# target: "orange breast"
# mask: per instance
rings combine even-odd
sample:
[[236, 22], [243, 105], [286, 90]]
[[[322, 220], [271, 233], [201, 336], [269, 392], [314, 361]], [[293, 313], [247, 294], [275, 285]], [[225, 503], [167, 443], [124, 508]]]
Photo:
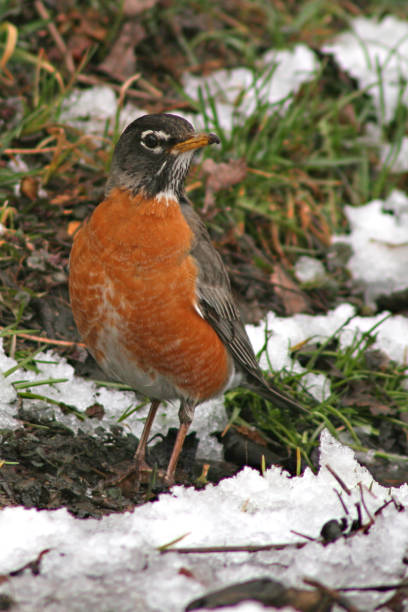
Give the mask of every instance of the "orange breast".
[[114, 189], [106, 200], [97, 207], [89, 220], [76, 235], [70, 259], [70, 293], [73, 312], [80, 334], [97, 361], [112, 375], [132, 384], [123, 373], [123, 355], [138, 370], [166, 378], [175, 390], [174, 398], [181, 394], [199, 400], [204, 400], [222, 391], [230, 375], [231, 361], [225, 348], [215, 331], [196, 311], [197, 265], [190, 253], [192, 234], [176, 201], [147, 200], [137, 197], [130, 199], [124, 191]]

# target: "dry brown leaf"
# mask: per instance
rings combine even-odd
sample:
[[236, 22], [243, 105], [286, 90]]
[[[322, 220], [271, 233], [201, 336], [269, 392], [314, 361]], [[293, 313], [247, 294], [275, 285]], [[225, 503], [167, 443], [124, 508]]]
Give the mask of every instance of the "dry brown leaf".
[[27, 176], [22, 179], [20, 185], [21, 193], [27, 197], [32, 201], [36, 200], [38, 195], [38, 182], [35, 178], [31, 176]]
[[361, 392], [357, 391], [346, 397], [342, 401], [343, 405], [347, 406], [362, 407], [368, 407], [370, 411], [373, 416], [377, 416], [391, 413], [390, 412], [390, 406], [379, 400], [372, 395], [368, 392]]
[[270, 281], [274, 284], [276, 295], [282, 300], [286, 315], [291, 315], [309, 310], [307, 299], [296, 283], [292, 280], [283, 267], [277, 263], [274, 268], [274, 270], [270, 277]]
[[[61, 13], [57, 19], [59, 26], [58, 32], [67, 48], [68, 54], [78, 62], [83, 58], [85, 53], [89, 50], [96, 41], [101, 42], [105, 41], [108, 31], [106, 26], [101, 17], [100, 13], [90, 9], [85, 11], [73, 11], [66, 15]], [[60, 44], [59, 51], [63, 54]]]
[[86, 408], [85, 412], [88, 418], [94, 418], [100, 420], [102, 419], [105, 413], [105, 412], [104, 408], [102, 404], [96, 402], [92, 405], [91, 405]]
[[123, 14], [129, 17], [133, 17], [138, 15], [144, 11], [151, 8], [156, 4], [158, 0], [124, 0], [123, 7]]
[[67, 193], [60, 193], [62, 194], [57, 194], [50, 200], [50, 204], [60, 206], [62, 206], [72, 201], [72, 195]]
[[209, 593], [193, 601], [186, 607], [186, 611], [219, 608], [229, 606], [234, 606], [245, 601], [256, 601], [268, 608], [281, 608], [289, 606], [303, 612], [311, 612], [319, 610], [321, 612], [330, 612], [336, 603], [350, 612], [358, 612], [356, 608], [350, 604], [342, 594], [335, 590], [328, 589], [319, 584], [317, 589], [300, 589], [286, 586], [285, 584], [269, 578], [259, 578], [235, 584]]
[[121, 81], [133, 75], [136, 71], [136, 56], [134, 48], [139, 42], [145, 38], [146, 34], [144, 29], [140, 23], [136, 22], [128, 21], [123, 26], [116, 41], [113, 45], [108, 55], [103, 62], [99, 65], [99, 69]]
[[227, 162], [217, 163], [210, 159], [205, 160], [202, 166], [203, 171], [208, 175], [206, 183], [206, 190], [204, 202], [204, 212], [215, 205], [215, 194], [222, 189], [226, 189], [242, 181], [245, 177], [247, 173], [247, 167], [245, 159], [241, 158], [239, 159], [231, 160]]
[[267, 442], [265, 439], [258, 431], [247, 426], [234, 426], [235, 428], [240, 434], [256, 443], [262, 446], [267, 446]]

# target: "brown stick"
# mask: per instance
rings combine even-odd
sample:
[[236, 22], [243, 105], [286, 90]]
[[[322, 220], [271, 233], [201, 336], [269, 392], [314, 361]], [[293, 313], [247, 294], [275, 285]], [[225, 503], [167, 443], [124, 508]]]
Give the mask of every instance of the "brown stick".
[[[50, 339], [45, 337], [29, 334], [22, 332], [16, 332], [12, 335], [19, 337], [41, 343], [50, 344], [59, 346], [70, 347], [81, 347], [85, 348], [85, 344], [80, 342], [67, 341], [63, 340]], [[0, 331], [5, 328], [0, 326]]]

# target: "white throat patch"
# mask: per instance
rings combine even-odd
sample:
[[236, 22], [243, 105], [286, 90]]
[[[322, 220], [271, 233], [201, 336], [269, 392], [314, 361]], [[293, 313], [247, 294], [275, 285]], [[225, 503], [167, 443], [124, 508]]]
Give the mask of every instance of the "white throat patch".
[[155, 197], [160, 201], [163, 201], [166, 206], [170, 206], [171, 203], [175, 201], [177, 202], [178, 200], [177, 196], [173, 190], [169, 189], [169, 190], [158, 192]]

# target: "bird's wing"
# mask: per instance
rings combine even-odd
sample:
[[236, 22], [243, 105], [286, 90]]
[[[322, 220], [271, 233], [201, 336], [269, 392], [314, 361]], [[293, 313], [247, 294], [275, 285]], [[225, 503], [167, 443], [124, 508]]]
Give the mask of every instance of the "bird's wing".
[[195, 237], [191, 252], [198, 266], [197, 296], [199, 309], [203, 316], [211, 325], [226, 345], [239, 366], [245, 371], [255, 374], [260, 370], [248, 337], [241, 319], [239, 310], [232, 295], [230, 281], [223, 262], [220, 255], [213, 246], [206, 228], [189, 203], [185, 200], [182, 204], [182, 211], [185, 218], [192, 230]]
[[272, 385], [267, 384], [264, 379], [240, 315], [239, 311], [232, 294], [229, 277], [220, 255], [212, 244], [206, 227], [192, 207], [188, 199], [184, 197], [181, 203], [182, 212], [195, 237], [191, 250], [191, 254], [197, 262], [198, 270], [197, 295], [199, 310], [220, 337], [233, 357], [236, 367], [244, 373], [246, 380], [246, 386], [281, 407], [305, 410], [298, 402]]

